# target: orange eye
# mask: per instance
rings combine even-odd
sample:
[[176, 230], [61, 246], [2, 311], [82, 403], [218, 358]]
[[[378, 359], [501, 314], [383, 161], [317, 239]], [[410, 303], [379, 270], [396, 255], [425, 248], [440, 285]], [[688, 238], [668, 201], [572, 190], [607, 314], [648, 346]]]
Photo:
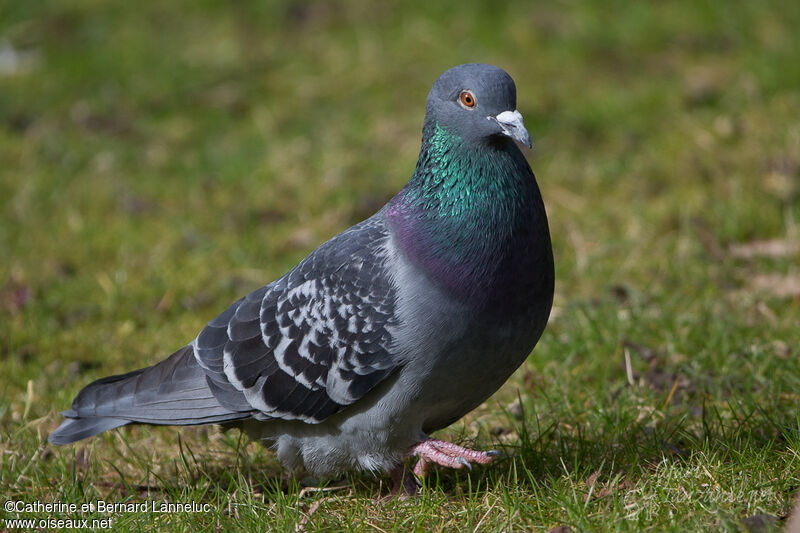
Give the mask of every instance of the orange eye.
[[473, 108], [476, 104], [476, 100], [474, 96], [471, 91], [465, 90], [460, 93], [460, 102], [464, 107], [469, 108]]

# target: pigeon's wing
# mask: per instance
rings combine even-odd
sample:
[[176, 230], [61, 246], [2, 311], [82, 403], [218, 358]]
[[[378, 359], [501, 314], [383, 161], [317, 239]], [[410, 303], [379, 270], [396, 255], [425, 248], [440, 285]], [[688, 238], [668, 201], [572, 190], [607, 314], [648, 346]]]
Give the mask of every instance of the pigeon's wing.
[[382, 220], [376, 216], [353, 227], [323, 244], [285, 276], [237, 301], [205, 327], [193, 343], [197, 360], [206, 373], [209, 386], [222, 405], [235, 411], [256, 409], [258, 418], [297, 419], [317, 423], [359, 399], [392, 372], [396, 365], [391, 352], [393, 340], [390, 330], [394, 320], [395, 290], [387, 270], [387, 259], [383, 251], [387, 233]]

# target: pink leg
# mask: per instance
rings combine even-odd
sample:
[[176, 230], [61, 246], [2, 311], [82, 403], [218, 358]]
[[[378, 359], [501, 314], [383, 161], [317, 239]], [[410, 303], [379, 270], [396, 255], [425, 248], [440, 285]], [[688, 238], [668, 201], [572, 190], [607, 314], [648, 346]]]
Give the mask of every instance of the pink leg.
[[496, 450], [492, 450], [484, 452], [473, 450], [459, 446], [449, 442], [434, 439], [430, 439], [416, 445], [430, 444], [433, 447], [446, 454], [456, 457], [462, 457], [470, 462], [476, 462], [480, 464], [490, 464], [495, 457], [502, 455], [502, 453]]
[[434, 439], [426, 439], [413, 447], [409, 455], [419, 457], [419, 461], [414, 470], [415, 475], [420, 479], [425, 476], [429, 462], [452, 468], [459, 469], [464, 467], [471, 468], [470, 463], [488, 464], [503, 453], [492, 449], [487, 452], [476, 451], [447, 442]]
[[392, 481], [392, 495], [404, 498], [414, 496], [419, 486], [419, 484], [413, 474], [406, 468], [404, 464], [400, 463], [394, 467], [390, 473]]
[[420, 486], [420, 482], [426, 476], [429, 465], [433, 463], [456, 469], [466, 468], [471, 469], [471, 463], [490, 464], [496, 457], [504, 455], [500, 451], [494, 450], [483, 452], [469, 449], [447, 442], [429, 438], [414, 445], [407, 456], [417, 456], [418, 461], [413, 470], [413, 476], [402, 464], [398, 464], [391, 472], [391, 477], [393, 484], [392, 494], [401, 497], [413, 496]]

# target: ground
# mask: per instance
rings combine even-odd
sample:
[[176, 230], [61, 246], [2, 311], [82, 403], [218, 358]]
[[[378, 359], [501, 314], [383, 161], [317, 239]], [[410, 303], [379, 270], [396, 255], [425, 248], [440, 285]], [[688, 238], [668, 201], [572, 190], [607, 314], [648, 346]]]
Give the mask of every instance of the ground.
[[[800, 3], [784, 2], [508, 2], [270, 2], [112, 2], [74, 0], [0, 3], [0, 361], [0, 493], [14, 502], [197, 502], [201, 511], [4, 512], [3, 519], [109, 519], [121, 531], [194, 529], [408, 531], [545, 531], [564, 526], [574, 531], [755, 530], [779, 529], [800, 487], [800, 118]], [[385, 500], [388, 478], [363, 474], [328, 481], [286, 476], [270, 451], [217, 428], [127, 428], [59, 449], [45, 442], [80, 387], [96, 378], [152, 364], [193, 338], [203, 325], [236, 298], [282, 274], [321, 242], [375, 211], [404, 184], [415, 167], [426, 93], [442, 70], [470, 60], [503, 66], [517, 80], [519, 107], [535, 143], [528, 155], [545, 197], [553, 236], [557, 278], [555, 306], [547, 331], [528, 361], [493, 398], [439, 436], [482, 449], [501, 448], [508, 457], [468, 473], [435, 469], [421, 498], [410, 501]]]

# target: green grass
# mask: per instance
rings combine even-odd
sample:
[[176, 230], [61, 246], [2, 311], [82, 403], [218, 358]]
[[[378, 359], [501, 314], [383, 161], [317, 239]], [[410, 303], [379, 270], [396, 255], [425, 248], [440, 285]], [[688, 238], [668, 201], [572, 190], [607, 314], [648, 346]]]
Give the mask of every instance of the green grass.
[[[544, 531], [562, 525], [581, 531], [743, 530], [764, 515], [778, 529], [800, 486], [800, 250], [800, 4], [789, 2], [557, 2], [548, 4], [436, 2], [249, 3], [212, 1], [122, 2], [54, 1], [0, 2], [0, 240], [0, 492], [6, 499], [69, 503], [162, 501], [209, 503], [202, 513], [114, 513], [114, 525], [123, 531], [196, 529], [410, 531]], [[436, 470], [422, 496], [412, 501], [377, 501], [388, 480], [364, 474], [316, 483], [284, 474], [272, 454], [233, 431], [136, 427], [57, 449], [45, 443], [76, 392], [92, 379], [154, 363], [182, 345], [231, 301], [285, 272], [320, 242], [370, 214], [405, 183], [416, 162], [425, 95], [443, 69], [469, 60], [496, 63], [517, 81], [519, 106], [536, 143], [530, 157], [548, 207], [557, 267], [556, 305], [546, 333], [528, 361], [494, 397], [442, 435], [483, 448], [502, 447], [509, 457], [469, 473]], [[21, 518], [70, 518], [71, 513], [18, 513]], [[765, 239], [776, 242], [773, 254], [757, 247]], [[76, 512], [78, 518], [104, 518], [104, 514]]]

